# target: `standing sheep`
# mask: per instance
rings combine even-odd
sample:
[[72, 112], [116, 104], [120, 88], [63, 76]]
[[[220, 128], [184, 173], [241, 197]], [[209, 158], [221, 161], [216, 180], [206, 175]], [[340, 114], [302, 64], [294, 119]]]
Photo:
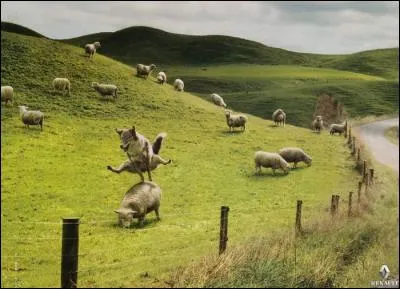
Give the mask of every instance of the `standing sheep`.
[[68, 96], [70, 93], [70, 83], [69, 79], [65, 78], [55, 78], [52, 83], [53, 88], [53, 92], [59, 91], [62, 93], [64, 93], [64, 91], [67, 91]]
[[227, 106], [224, 101], [222, 97], [215, 93], [212, 93], [214, 94], [210, 94], [212, 95], [210, 96], [213, 103], [219, 106], [221, 106], [225, 108], [227, 107]]
[[136, 71], [137, 69], [137, 76], [145, 76], [147, 80], [148, 77], [155, 68], [156, 70], [156, 65], [154, 64], [149, 65], [149, 66], [141, 64], [137, 64]]
[[173, 85], [175, 89], [175, 90], [179, 91], [183, 91], [184, 89], [184, 82], [180, 79], [176, 79], [173, 84]]
[[1, 86], [1, 102], [5, 101], [5, 105], [7, 105], [10, 100], [11, 105], [13, 103], [14, 97], [13, 87], [9, 86]]
[[89, 59], [94, 57], [94, 53], [95, 54], [97, 49], [101, 47], [100, 42], [95, 42], [92, 44], [86, 44], [85, 47], [85, 53], [88, 54], [89, 54]]
[[340, 124], [332, 124], [330, 127], [330, 134], [333, 135], [335, 133], [339, 133], [339, 135], [340, 135], [346, 131], [347, 129], [347, 121], [344, 122], [346, 123]]
[[127, 228], [132, 224], [134, 218], [138, 218], [139, 226], [142, 227], [144, 222], [144, 219], [146, 215], [154, 210], [158, 221], [160, 219], [159, 214], [159, 210], [162, 191], [158, 185], [152, 182], [144, 181], [133, 186], [126, 192], [118, 210], [114, 210], [118, 215], [120, 225]]
[[161, 84], [163, 84], [167, 82], [167, 77], [165, 73], [163, 72], [159, 72], [157, 78], [158, 82]]
[[255, 163], [256, 173], [261, 173], [261, 167], [270, 168], [272, 168], [273, 173], [275, 176], [275, 169], [279, 169], [283, 170], [286, 175], [289, 171], [289, 166], [287, 162], [277, 153], [273, 153], [261, 151], [257, 151], [254, 156]]
[[279, 126], [280, 122], [284, 127], [285, 125], [286, 119], [286, 115], [284, 111], [281, 109], [276, 109], [272, 115], [272, 119], [274, 120], [275, 124], [275, 125]]
[[92, 82], [92, 87], [103, 96], [110, 95], [111, 95], [116, 99], [118, 95], [118, 89], [116, 85], [110, 84], [100, 84], [96, 82]]
[[248, 117], [242, 114], [236, 115], [232, 115], [231, 112], [232, 111], [226, 110], [225, 113], [227, 124], [230, 129], [230, 131], [234, 130], [235, 127], [240, 127], [244, 128], [241, 130], [245, 131], [245, 126], [248, 119], [246, 118]]
[[313, 159], [302, 150], [303, 149], [290, 147], [288, 148], [284, 148], [280, 150], [279, 151], [279, 155], [285, 159], [285, 161], [289, 163], [294, 162], [294, 164], [293, 168], [296, 168], [298, 162], [304, 162], [309, 166], [311, 166], [312, 160]]
[[40, 125], [42, 131], [44, 116], [44, 115], [42, 112], [38, 111], [30, 111], [26, 110], [29, 108], [26, 106], [18, 106], [20, 110], [20, 116], [22, 121], [25, 125], [25, 126], [29, 128], [29, 125]]
[[323, 123], [322, 116], [316, 116], [316, 118], [313, 122], [313, 129], [316, 133], [316, 131], [320, 132], [323, 128]]

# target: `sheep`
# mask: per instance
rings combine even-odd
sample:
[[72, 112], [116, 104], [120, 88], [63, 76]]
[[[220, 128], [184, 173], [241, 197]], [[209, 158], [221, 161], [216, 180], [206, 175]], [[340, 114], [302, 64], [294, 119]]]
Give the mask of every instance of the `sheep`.
[[248, 119], [247, 116], [243, 115], [244, 114], [235, 115], [231, 114], [231, 111], [227, 110], [225, 110], [225, 113], [227, 124], [230, 129], [230, 131], [234, 130], [235, 127], [242, 127], [243, 132], [245, 130], [245, 126]]
[[100, 84], [96, 82], [92, 82], [92, 87], [103, 96], [110, 95], [111, 95], [116, 99], [118, 95], [118, 89], [116, 85], [110, 84]]
[[346, 131], [347, 129], [347, 120], [345, 123], [341, 124], [331, 124], [330, 129], [330, 134], [333, 135], [335, 133], [339, 133], [339, 135], [340, 135]]
[[173, 85], [175, 89], [175, 90], [179, 91], [183, 91], [184, 89], [184, 82], [180, 79], [176, 79], [173, 84]]
[[155, 68], [156, 70], [156, 65], [154, 64], [149, 65], [149, 66], [141, 64], [137, 64], [136, 71], [137, 69], [137, 76], [146, 76], [146, 80], [148, 77]]
[[271, 167], [274, 175], [275, 175], [275, 169], [279, 169], [283, 170], [285, 174], [288, 174], [290, 168], [289, 167], [288, 163], [277, 153], [273, 153], [261, 151], [257, 151], [254, 156], [255, 163], [256, 173], [261, 173], [261, 167], [263, 167], [267, 168]]
[[11, 105], [13, 103], [14, 97], [13, 87], [9, 86], [1, 86], [1, 99], [2, 103], [4, 101], [6, 105], [7, 105], [10, 100]]
[[25, 126], [29, 128], [29, 125], [40, 125], [42, 131], [43, 129], [44, 114], [42, 112], [38, 111], [30, 111], [26, 110], [29, 108], [26, 106], [18, 106], [20, 110], [20, 116], [22, 120], [22, 121], [25, 125]]
[[158, 82], [161, 84], [163, 84], [167, 82], [167, 77], [165, 73], [163, 72], [159, 72], [157, 78]]
[[272, 119], [273, 119], [275, 123], [278, 127], [281, 122], [283, 126], [285, 126], [286, 116], [285, 112], [281, 109], [276, 109], [272, 115]]
[[283, 148], [279, 150], [279, 155], [284, 158], [286, 162], [289, 163], [293, 162], [294, 164], [293, 168], [296, 168], [298, 162], [304, 162], [309, 166], [311, 166], [312, 160], [313, 159], [300, 148], [289, 147], [287, 148]]
[[114, 210], [114, 212], [118, 214], [119, 224], [127, 229], [132, 223], [134, 218], [138, 218], [139, 227], [143, 227], [144, 219], [146, 215], [154, 210], [158, 221], [160, 220], [159, 211], [161, 196], [162, 192], [159, 186], [152, 182], [146, 181], [137, 184], [131, 187], [125, 194], [121, 202], [119, 210]]
[[323, 123], [322, 116], [316, 116], [316, 118], [313, 122], [313, 130], [316, 131], [320, 132], [323, 127]]
[[215, 93], [214, 93], [210, 95], [211, 99], [215, 105], [221, 106], [225, 108], [227, 107], [227, 106], [224, 101], [222, 97]]
[[101, 47], [100, 42], [95, 42], [92, 44], [86, 44], [85, 47], [85, 53], [88, 54], [89, 54], [89, 59], [94, 57], [94, 53], [95, 54], [97, 49]]
[[52, 83], [53, 88], [53, 92], [60, 91], [63, 93], [65, 92], [63, 91], [67, 91], [68, 96], [70, 93], [70, 83], [69, 79], [65, 78], [55, 78]]

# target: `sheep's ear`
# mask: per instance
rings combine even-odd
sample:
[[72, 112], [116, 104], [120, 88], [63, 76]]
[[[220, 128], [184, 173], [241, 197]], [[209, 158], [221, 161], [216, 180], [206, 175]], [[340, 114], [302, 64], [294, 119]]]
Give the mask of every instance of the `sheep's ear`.
[[115, 130], [120, 136], [123, 131], [122, 129], [116, 128]]

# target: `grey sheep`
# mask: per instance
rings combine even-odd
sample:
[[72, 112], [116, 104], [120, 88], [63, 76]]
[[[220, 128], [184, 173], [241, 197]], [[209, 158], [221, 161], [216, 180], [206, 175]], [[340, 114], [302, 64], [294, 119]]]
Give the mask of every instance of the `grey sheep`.
[[26, 106], [18, 106], [20, 110], [20, 116], [22, 121], [25, 125], [25, 126], [29, 128], [29, 125], [40, 125], [42, 131], [43, 127], [44, 115], [42, 112], [38, 111], [30, 111], [26, 110], [29, 108]]
[[246, 116], [242, 114], [236, 115], [231, 114], [231, 111], [227, 110], [225, 110], [225, 113], [227, 124], [231, 131], [236, 127], [242, 127], [243, 132], [244, 131], [247, 120], [248, 120]]
[[96, 82], [93, 82], [91, 86], [98, 92], [103, 96], [110, 95], [117, 99], [118, 96], [118, 89], [116, 85], [110, 84], [100, 84]]
[[96, 53], [96, 50], [101, 47], [100, 42], [95, 42], [92, 44], [86, 44], [85, 47], [85, 53], [88, 54], [89, 54], [89, 58], [93, 58], [95, 53]]
[[313, 130], [316, 131], [320, 132], [323, 128], [323, 123], [322, 116], [316, 116], [315, 120], [313, 122]]
[[345, 123], [341, 124], [332, 124], [330, 127], [330, 134], [333, 135], [335, 133], [339, 133], [339, 135], [340, 135], [346, 131], [347, 129], [347, 120]]
[[70, 92], [70, 83], [69, 79], [65, 78], [55, 78], [52, 83], [54, 93], [57, 91], [61, 91], [63, 94], [65, 90], [69, 96]]
[[2, 103], [4, 101], [6, 105], [7, 105], [10, 100], [11, 105], [13, 103], [14, 97], [13, 87], [9, 86], [1, 86], [1, 99]]
[[149, 65], [149, 66], [141, 64], [137, 64], [136, 71], [137, 69], [137, 76], [145, 76], [147, 80], [148, 77], [155, 68], [156, 70], [156, 65], [154, 64]]
[[312, 160], [313, 159], [300, 148], [288, 147], [290, 148], [283, 148], [279, 151], [279, 155], [283, 157], [287, 163], [292, 163], [293, 161], [294, 165], [293, 168], [296, 168], [298, 162], [304, 162], [309, 166], [311, 166]]
[[272, 168], [273, 173], [275, 176], [275, 169], [279, 169], [283, 170], [286, 175], [289, 171], [289, 166], [287, 162], [277, 153], [273, 153], [261, 151], [257, 151], [254, 156], [255, 165], [256, 171], [256, 173], [261, 173], [261, 167], [268, 168]]
[[275, 125], [283, 124], [281, 125], [285, 126], [286, 119], [286, 115], [284, 111], [281, 109], [276, 109], [272, 115], [272, 119], [275, 123]]
[[162, 192], [159, 186], [152, 182], [146, 181], [137, 184], [131, 187], [125, 194], [118, 210], [114, 210], [118, 215], [119, 225], [127, 228], [132, 224], [134, 218], [138, 218], [138, 222], [140, 227], [144, 226], [143, 225], [146, 214], [155, 211], [156, 216], [158, 221], [160, 220], [159, 211], [161, 196]]

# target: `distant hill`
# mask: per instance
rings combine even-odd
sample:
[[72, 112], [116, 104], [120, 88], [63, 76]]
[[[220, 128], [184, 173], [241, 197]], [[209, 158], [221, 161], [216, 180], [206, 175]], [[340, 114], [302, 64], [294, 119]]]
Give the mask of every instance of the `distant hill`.
[[3, 22], [2, 20], [1, 25], [1, 31], [11, 32], [21, 34], [23, 35], [36, 37], [47, 38], [41, 34], [35, 31], [21, 25], [16, 24], [8, 22]]

